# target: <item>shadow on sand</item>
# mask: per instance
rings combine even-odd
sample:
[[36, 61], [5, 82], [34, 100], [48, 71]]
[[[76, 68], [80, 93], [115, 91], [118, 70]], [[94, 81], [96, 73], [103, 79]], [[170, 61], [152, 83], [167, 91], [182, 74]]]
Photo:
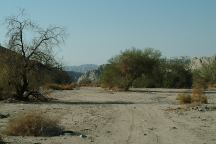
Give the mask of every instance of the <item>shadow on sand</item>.
[[118, 104], [118, 105], [121, 104], [125, 105], [126, 104], [136, 104], [135, 102], [131, 102], [119, 101], [100, 101], [102, 102], [94, 101], [75, 101], [77, 102], [71, 101], [65, 101], [53, 100], [55, 101], [50, 101], [47, 103], [52, 104], [61, 104], [76, 105], [102, 105], [100, 104], [104, 105], [108, 105], [113, 104], [113, 105]]
[[[148, 93], [177, 93], [175, 94], [180, 93], [191, 93], [192, 91], [192, 89], [188, 89], [182, 90], [183, 89], [176, 90], [178, 89], [172, 90], [166, 90], [152, 89], [131, 89], [127, 92], [133, 92]], [[207, 90], [203, 93], [209, 94], [213, 94], [216, 93], [216, 90]]]

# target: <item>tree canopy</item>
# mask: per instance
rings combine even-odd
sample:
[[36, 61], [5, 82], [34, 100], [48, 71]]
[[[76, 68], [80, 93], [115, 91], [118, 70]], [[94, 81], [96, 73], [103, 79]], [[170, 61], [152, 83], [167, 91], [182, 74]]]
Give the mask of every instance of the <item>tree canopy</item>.
[[125, 90], [128, 90], [132, 85], [135, 80], [143, 75], [146, 75], [152, 72], [155, 66], [159, 64], [159, 60], [161, 56], [161, 55], [160, 51], [150, 48], [142, 50], [134, 48], [130, 49], [126, 49], [128, 50], [121, 52], [121, 54], [114, 57], [109, 60], [109, 63], [105, 68], [101, 78], [102, 83], [104, 86], [121, 88]]

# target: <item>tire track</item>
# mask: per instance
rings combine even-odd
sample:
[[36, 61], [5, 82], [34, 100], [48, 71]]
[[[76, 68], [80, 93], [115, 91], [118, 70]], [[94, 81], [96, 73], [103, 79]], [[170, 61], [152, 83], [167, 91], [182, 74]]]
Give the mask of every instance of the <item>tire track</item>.
[[130, 123], [129, 132], [128, 139], [126, 141], [127, 144], [131, 144], [130, 140], [131, 142], [133, 132], [135, 127], [134, 120], [134, 114], [133, 110], [128, 108], [128, 111], [130, 111], [131, 118]]

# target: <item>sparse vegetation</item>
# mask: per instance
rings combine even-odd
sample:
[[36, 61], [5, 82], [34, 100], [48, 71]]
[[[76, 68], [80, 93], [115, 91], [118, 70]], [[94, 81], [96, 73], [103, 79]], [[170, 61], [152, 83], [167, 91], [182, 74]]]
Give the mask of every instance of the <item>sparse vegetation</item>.
[[41, 112], [35, 111], [31, 111], [26, 113], [18, 115], [16, 118], [12, 119], [8, 122], [8, 125], [5, 132], [7, 135], [16, 136], [55, 136], [60, 135], [63, 129], [59, 124], [59, 119], [51, 117], [48, 115]]
[[204, 88], [200, 86], [194, 86], [192, 90], [192, 94], [185, 93], [179, 94], [178, 94], [176, 99], [179, 100], [180, 104], [191, 104], [189, 103], [198, 104], [207, 104], [208, 102], [207, 96], [204, 95]]
[[61, 90], [72, 90], [77, 87], [77, 84], [61, 84], [49, 83], [51, 84], [47, 84], [43, 87], [46, 89]]
[[201, 68], [194, 70], [193, 75], [193, 86], [191, 99], [193, 103], [202, 104], [207, 104], [208, 102], [208, 98], [204, 94], [205, 89], [209, 88], [210, 87], [215, 87], [216, 79], [216, 56], [215, 56], [211, 58], [213, 59], [207, 59], [209, 60], [205, 63], [201, 63]]
[[77, 85], [80, 87], [100, 87], [100, 84], [98, 83], [93, 83], [85, 84], [81, 83]]
[[216, 88], [216, 83], [210, 83], [209, 85], [208, 83], [208, 88]]
[[191, 97], [191, 95], [186, 93], [180, 93], [182, 94], [178, 94], [176, 99], [179, 100], [180, 104], [190, 104], [192, 102]]
[[200, 86], [194, 86], [192, 90], [192, 96], [191, 96], [193, 104], [194, 103], [203, 104], [207, 104], [208, 103], [207, 96], [204, 95], [204, 87]]

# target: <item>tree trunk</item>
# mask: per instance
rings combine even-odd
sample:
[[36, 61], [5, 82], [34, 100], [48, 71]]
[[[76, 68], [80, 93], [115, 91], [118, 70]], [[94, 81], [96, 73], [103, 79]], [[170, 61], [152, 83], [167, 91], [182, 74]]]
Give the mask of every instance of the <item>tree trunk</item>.
[[128, 91], [129, 89], [133, 84], [133, 82], [140, 76], [135, 76], [130, 80], [129, 81], [125, 88], [124, 87], [124, 91]]
[[134, 80], [131, 80], [131, 82], [130, 80], [124, 89], [124, 91], [128, 91], [129, 89], [132, 85]]
[[27, 100], [28, 98], [28, 96], [24, 94], [26, 93], [24, 92], [28, 92], [28, 87], [29, 85], [27, 77], [27, 72], [25, 69], [24, 72], [23, 71], [21, 82], [17, 85], [16, 89], [17, 93], [17, 99], [22, 100]]

